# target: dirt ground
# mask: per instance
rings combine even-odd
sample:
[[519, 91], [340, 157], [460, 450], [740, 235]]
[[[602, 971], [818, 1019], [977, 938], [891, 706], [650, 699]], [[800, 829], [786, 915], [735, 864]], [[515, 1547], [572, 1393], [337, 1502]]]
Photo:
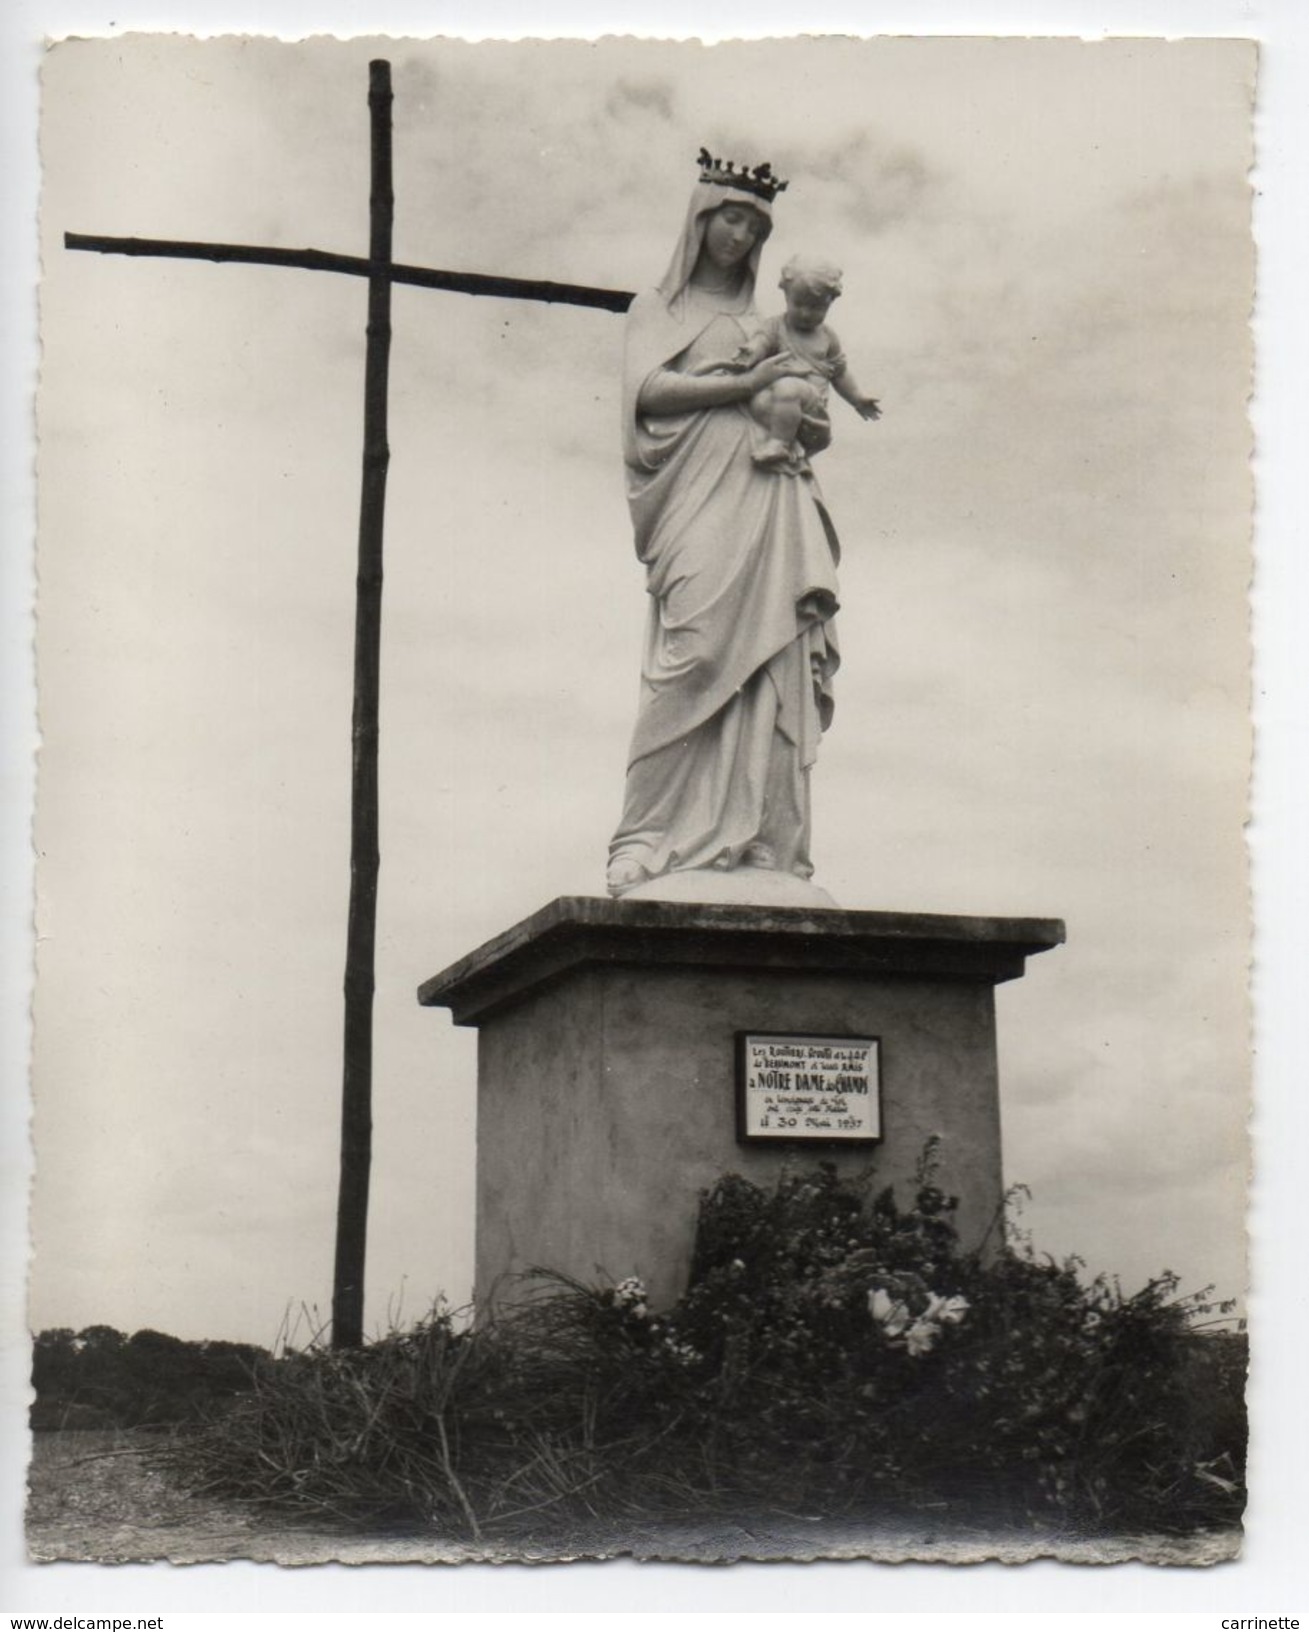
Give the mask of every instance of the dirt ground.
[[136, 1430], [45, 1432], [34, 1435], [28, 1481], [27, 1534], [29, 1556], [35, 1562], [82, 1561], [113, 1563], [162, 1561], [190, 1563], [242, 1560], [295, 1563], [344, 1561], [357, 1553], [372, 1555], [381, 1543], [399, 1559], [462, 1560], [467, 1551], [456, 1545], [446, 1548], [431, 1538], [403, 1538], [403, 1542], [325, 1530], [315, 1532], [268, 1521], [254, 1512], [192, 1497], [178, 1490], [149, 1458], [152, 1436]]
[[1090, 1541], [1066, 1535], [939, 1526], [923, 1515], [883, 1526], [786, 1514], [735, 1521], [691, 1515], [623, 1533], [601, 1526], [591, 1533], [476, 1547], [430, 1534], [380, 1534], [296, 1525], [190, 1496], [176, 1489], [148, 1457], [150, 1435], [126, 1431], [68, 1431], [34, 1435], [27, 1519], [28, 1550], [33, 1562], [196, 1563], [242, 1560], [287, 1565], [369, 1563], [551, 1562], [624, 1556], [648, 1560], [702, 1562], [871, 1558], [886, 1562], [966, 1562], [994, 1559], [1016, 1563], [1049, 1556], [1081, 1563], [1138, 1561], [1201, 1566], [1234, 1558], [1240, 1550], [1241, 1535], [1235, 1531], [1184, 1539], [1142, 1536]]

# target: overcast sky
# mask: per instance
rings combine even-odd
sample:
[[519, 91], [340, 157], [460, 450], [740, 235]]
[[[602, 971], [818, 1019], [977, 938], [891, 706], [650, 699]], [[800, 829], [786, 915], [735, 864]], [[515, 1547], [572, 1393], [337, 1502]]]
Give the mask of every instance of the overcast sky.
[[[664, 270], [702, 143], [790, 176], [760, 281], [765, 307], [790, 250], [821, 250], [846, 268], [834, 326], [886, 417], [874, 428], [835, 404], [835, 441], [819, 467], [844, 545], [838, 710], [814, 779], [816, 880], [849, 908], [1065, 917], [1069, 942], [998, 993], [1006, 1178], [1030, 1185], [1036, 1244], [1139, 1283], [1165, 1266], [1231, 1297], [1242, 1291], [1247, 1054], [1244, 817], [1248, 760], [1250, 109], [1254, 53], [1241, 43], [885, 41], [744, 46], [387, 44], [395, 86], [398, 260], [638, 289]], [[272, 1340], [288, 1308], [328, 1312], [335, 1199], [348, 827], [350, 690], [365, 284], [315, 273], [67, 254], [64, 230], [367, 250], [367, 44], [154, 40], [66, 42], [46, 62], [40, 604], [41, 799], [34, 1322]], [[414, 1003], [417, 983], [560, 894], [600, 893], [634, 707], [644, 592], [626, 513], [616, 431], [621, 318], [401, 288], [395, 296], [382, 726], [382, 823], [369, 1326], [467, 1292], [471, 1269], [475, 1034]]]

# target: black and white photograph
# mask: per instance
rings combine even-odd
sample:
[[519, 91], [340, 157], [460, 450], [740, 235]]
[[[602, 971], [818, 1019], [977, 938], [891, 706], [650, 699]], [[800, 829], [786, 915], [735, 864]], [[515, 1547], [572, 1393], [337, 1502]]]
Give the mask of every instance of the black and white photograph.
[[1252, 750], [1257, 46], [1255, 38], [344, 39], [134, 33], [50, 41], [42, 60], [33, 993], [28, 1556], [44, 1564], [879, 1561], [1163, 1565], [1190, 1576], [1240, 1558], [1246, 1508], [1253, 936], [1247, 839]]

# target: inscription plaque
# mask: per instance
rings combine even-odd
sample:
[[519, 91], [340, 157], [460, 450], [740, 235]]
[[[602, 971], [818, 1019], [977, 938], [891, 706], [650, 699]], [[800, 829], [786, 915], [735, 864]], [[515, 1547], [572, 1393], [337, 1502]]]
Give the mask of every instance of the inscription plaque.
[[870, 1037], [824, 1036], [744, 1032], [737, 1034], [737, 1137], [743, 1143], [782, 1139], [874, 1144], [881, 1137], [879, 1039]]

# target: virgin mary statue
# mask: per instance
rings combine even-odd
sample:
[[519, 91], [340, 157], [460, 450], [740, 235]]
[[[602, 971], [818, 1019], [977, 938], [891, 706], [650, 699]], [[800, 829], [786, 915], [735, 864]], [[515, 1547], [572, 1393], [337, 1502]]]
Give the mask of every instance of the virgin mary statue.
[[[627, 321], [623, 401], [624, 455], [637, 554], [646, 567], [649, 604], [637, 718], [629, 756], [623, 814], [610, 848], [607, 881], [611, 895], [697, 894], [695, 878], [670, 891], [675, 875], [696, 873], [702, 888], [720, 874], [759, 869], [739, 882], [763, 886], [765, 872], [806, 881], [810, 876], [810, 773], [821, 732], [832, 717], [831, 682], [838, 663], [833, 617], [837, 607], [836, 540], [807, 457], [767, 466], [751, 460], [766, 434], [747, 411], [750, 397], [796, 367], [786, 352], [744, 369], [735, 359], [755, 326], [755, 284], [761, 250], [771, 231], [773, 199], [781, 187], [767, 167], [736, 172], [701, 153], [702, 168], [670, 266], [658, 286], [636, 296]], [[825, 447], [830, 435], [821, 416], [801, 427], [801, 441], [810, 453]]]

